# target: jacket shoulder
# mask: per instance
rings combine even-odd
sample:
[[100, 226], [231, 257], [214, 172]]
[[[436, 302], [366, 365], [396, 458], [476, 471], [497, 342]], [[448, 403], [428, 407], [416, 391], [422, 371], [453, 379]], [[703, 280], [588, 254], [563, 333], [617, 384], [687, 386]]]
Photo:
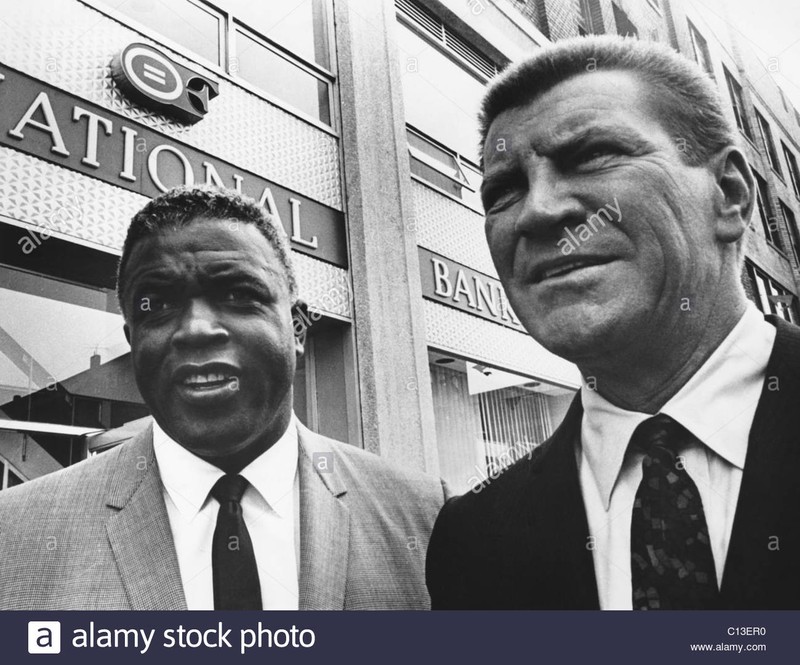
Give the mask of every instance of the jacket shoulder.
[[413, 496], [425, 503], [434, 503], [440, 507], [445, 497], [442, 481], [428, 474], [407, 469], [386, 459], [352, 445], [309, 432], [313, 441], [311, 455], [328, 450], [333, 453], [333, 464], [342, 467], [333, 470], [342, 476], [348, 487], [348, 492], [356, 489], [362, 492], [374, 492], [382, 495], [388, 491], [397, 495]]
[[84, 505], [101, 500], [105, 494], [112, 471], [119, 458], [121, 446], [58, 471], [35, 479], [13, 488], [0, 492], [0, 525], [8, 525], [20, 520], [29, 524], [33, 516], [52, 512], [55, 506], [68, 506], [77, 511]]

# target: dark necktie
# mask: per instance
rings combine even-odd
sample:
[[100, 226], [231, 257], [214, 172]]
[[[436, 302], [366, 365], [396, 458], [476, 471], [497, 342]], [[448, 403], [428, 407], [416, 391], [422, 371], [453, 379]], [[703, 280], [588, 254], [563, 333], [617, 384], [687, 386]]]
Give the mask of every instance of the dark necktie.
[[248, 483], [241, 475], [226, 475], [219, 479], [212, 489], [211, 494], [220, 504], [218, 516], [212, 544], [212, 561], [214, 598], [215, 610], [263, 610], [258, 572], [251, 539], [243, 519], [242, 508], [240, 502]]
[[668, 416], [660, 414], [647, 420], [638, 426], [631, 439], [631, 448], [637, 447], [645, 453], [642, 465], [643, 477], [635, 496], [631, 528], [631, 561], [633, 609], [707, 609], [716, 607], [719, 595], [715, 567], [702, 500], [695, 484], [677, 456], [679, 450], [697, 439], [685, 428]]

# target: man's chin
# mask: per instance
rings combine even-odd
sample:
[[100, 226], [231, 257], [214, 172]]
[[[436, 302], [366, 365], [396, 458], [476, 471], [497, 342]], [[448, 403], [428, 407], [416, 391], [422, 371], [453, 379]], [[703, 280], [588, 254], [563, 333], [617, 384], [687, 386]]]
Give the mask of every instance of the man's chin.
[[159, 424], [169, 436], [183, 447], [193, 453], [204, 458], [218, 456], [223, 457], [237, 452], [237, 442], [247, 440], [251, 438], [241, 425], [241, 420], [232, 414], [227, 416], [214, 418], [186, 417], [159, 419]]
[[552, 353], [577, 364], [588, 358], [594, 358], [608, 350], [612, 345], [621, 321], [608, 310], [591, 312], [578, 308], [571, 308], [560, 312], [553, 312], [549, 316], [530, 322], [530, 327], [525, 326], [535, 340]]

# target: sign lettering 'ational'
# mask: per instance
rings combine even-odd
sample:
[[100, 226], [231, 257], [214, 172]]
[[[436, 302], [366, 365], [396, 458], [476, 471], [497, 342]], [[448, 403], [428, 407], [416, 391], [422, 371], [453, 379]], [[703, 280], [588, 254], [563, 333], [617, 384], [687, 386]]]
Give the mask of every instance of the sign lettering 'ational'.
[[256, 199], [281, 223], [290, 238], [292, 249], [341, 267], [347, 267], [347, 251], [343, 213], [206, 153], [161, 134], [147, 127], [8, 67], [0, 63], [0, 144], [151, 198], [177, 185], [206, 184], [231, 188]]
[[423, 297], [466, 312], [522, 332], [526, 332], [511, 308], [500, 281], [420, 247], [419, 254]]

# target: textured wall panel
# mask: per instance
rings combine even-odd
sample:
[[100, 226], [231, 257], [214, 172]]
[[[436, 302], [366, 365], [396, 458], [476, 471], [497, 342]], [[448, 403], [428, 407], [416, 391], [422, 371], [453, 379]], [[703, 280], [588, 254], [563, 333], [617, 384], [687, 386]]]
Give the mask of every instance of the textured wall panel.
[[128, 223], [133, 214], [148, 201], [147, 197], [105, 183], [8, 148], [0, 147], [0, 213], [18, 220], [56, 231], [70, 237], [86, 240], [117, 251], [121, 249]]
[[549, 352], [527, 335], [433, 302], [425, 300], [424, 305], [427, 341], [429, 345], [499, 367], [570, 387], [580, 387], [580, 377], [577, 367]]
[[[0, 36], [0, 62], [6, 64], [144, 124], [154, 129], [340, 210], [342, 202], [337, 139], [226, 80], [221, 80], [219, 97], [212, 101], [210, 114], [195, 126], [184, 126], [165, 117], [146, 112], [131, 103], [117, 91], [110, 78], [110, 61], [115, 54], [133, 40], [161, 46], [93, 9], [73, 0], [27, 0], [23, 2], [4, 2]], [[197, 69], [196, 64], [165, 48], [176, 61]]]
[[352, 295], [349, 276], [346, 270], [318, 260], [303, 254], [292, 252], [292, 257], [297, 273], [300, 295], [312, 308], [328, 313], [351, 319], [351, 309]]
[[[55, 231], [68, 237], [85, 240], [119, 252], [122, 245], [129, 220], [149, 199], [145, 197], [4, 147], [0, 147], [0, 214], [24, 222]], [[292, 251], [302, 295], [311, 307], [346, 318], [351, 318], [351, 296], [348, 271]]]
[[420, 183], [412, 180], [417, 240], [418, 244], [431, 250], [493, 277], [497, 277], [490, 255], [484, 233], [484, 223], [483, 216], [468, 209]]

